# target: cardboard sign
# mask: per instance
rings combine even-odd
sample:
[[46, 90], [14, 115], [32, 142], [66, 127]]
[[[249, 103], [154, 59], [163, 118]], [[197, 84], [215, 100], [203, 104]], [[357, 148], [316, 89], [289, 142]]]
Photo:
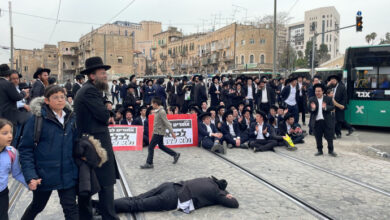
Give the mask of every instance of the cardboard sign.
[[[166, 134], [164, 137], [164, 145], [170, 148], [185, 147], [189, 147], [198, 146], [198, 127], [197, 116], [194, 114], [175, 114], [169, 115], [168, 113], [167, 117], [172, 126], [173, 130], [176, 135], [176, 140], [172, 137], [168, 130], [166, 130]], [[154, 115], [150, 114], [148, 119], [149, 125], [149, 140], [151, 140], [153, 135], [154, 119]]]
[[114, 151], [142, 151], [143, 139], [143, 126], [123, 125], [110, 125], [109, 128], [110, 135], [113, 148]]

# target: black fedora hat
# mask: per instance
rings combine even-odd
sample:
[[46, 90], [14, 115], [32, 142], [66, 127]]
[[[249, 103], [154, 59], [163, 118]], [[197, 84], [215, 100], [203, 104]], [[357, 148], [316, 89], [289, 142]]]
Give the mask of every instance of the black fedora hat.
[[263, 118], [264, 122], [265, 121], [267, 120], [267, 116], [265, 112], [260, 110], [256, 110], [256, 114], [260, 114]]
[[32, 87], [30, 86], [26, 83], [19, 83], [19, 89], [28, 89]]
[[85, 70], [81, 71], [80, 73], [84, 75], [87, 75], [97, 69], [101, 69], [102, 68], [106, 70], [110, 69], [112, 67], [109, 65], [104, 65], [102, 60], [101, 57], [99, 57], [95, 56], [97, 57], [92, 57], [88, 58], [85, 62]]
[[226, 119], [229, 115], [233, 115], [233, 111], [232, 110], [228, 110], [224, 113], [223, 117], [223, 121], [226, 121]]
[[340, 76], [335, 74], [328, 76], [327, 81], [330, 81], [332, 79], [337, 79], [335, 80], [340, 81]]
[[43, 73], [43, 72], [47, 72], [49, 76], [51, 71], [51, 70], [47, 68], [44, 68], [38, 67], [36, 71], [33, 76], [34, 79], [36, 79], [39, 77], [37, 76]]
[[284, 121], [288, 120], [290, 118], [294, 118], [294, 114], [290, 113], [287, 113], [284, 117]]
[[77, 74], [79, 75], [76, 75], [75, 79], [76, 77], [76, 81], [77, 80], [85, 79], [85, 76], [81, 74]]
[[323, 92], [327, 91], [326, 90], [326, 89], [325, 85], [321, 83], [316, 83], [318, 84], [313, 85], [313, 90], [315, 91], [316, 88], [322, 88]]
[[199, 119], [202, 120], [206, 117], [209, 116], [207, 117], [211, 117], [211, 113], [207, 112], [205, 112], [199, 115]]
[[4, 77], [9, 76], [11, 71], [10, 70], [9, 66], [6, 64], [1, 64], [0, 67], [0, 77]]
[[18, 77], [21, 78], [23, 77], [22, 74], [20, 74], [17, 70], [11, 69], [10, 71], [10, 75], [15, 73], [18, 74]]

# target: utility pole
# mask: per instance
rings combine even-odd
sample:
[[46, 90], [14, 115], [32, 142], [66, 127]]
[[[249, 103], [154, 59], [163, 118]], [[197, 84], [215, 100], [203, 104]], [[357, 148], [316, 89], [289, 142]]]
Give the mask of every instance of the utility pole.
[[10, 45], [11, 43], [10, 48], [10, 61], [11, 69], [15, 68], [13, 66], [14, 62], [13, 55], [14, 49], [13, 34], [12, 17], [12, 10], [11, 1], [9, 1], [9, 14], [10, 30]]
[[106, 57], [106, 34], [104, 34], [104, 63], [107, 64]]
[[312, 78], [314, 77], [315, 65], [314, 67], [315, 63], [315, 59], [316, 43], [316, 37], [317, 35], [315, 31], [312, 39], [312, 69], [311, 67]]
[[273, 78], [277, 77], [276, 76], [276, 45], [277, 26], [277, 18], [276, 20], [277, 12], [277, 0], [274, 0], [274, 28], [273, 45]]

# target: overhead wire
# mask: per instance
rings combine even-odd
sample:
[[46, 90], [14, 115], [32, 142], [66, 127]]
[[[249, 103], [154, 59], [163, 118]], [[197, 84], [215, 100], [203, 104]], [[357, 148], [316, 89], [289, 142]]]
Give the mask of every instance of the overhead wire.
[[57, 12], [56, 21], [55, 23], [52, 31], [49, 38], [48, 43], [50, 43], [53, 35], [55, 31], [56, 27], [59, 22], [58, 20], [59, 16], [60, 9], [61, 5], [61, 0], [59, 0], [59, 3]]
[[110, 19], [109, 19], [107, 23], [110, 23], [113, 19], [117, 17], [130, 6], [136, 1], [134, 0], [131, 1], [131, 2], [122, 9], [114, 16]]

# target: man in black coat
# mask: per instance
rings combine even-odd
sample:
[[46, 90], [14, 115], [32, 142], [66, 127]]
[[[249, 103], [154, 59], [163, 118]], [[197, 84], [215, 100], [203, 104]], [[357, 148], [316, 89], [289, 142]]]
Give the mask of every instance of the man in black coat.
[[226, 142], [228, 148], [234, 148], [232, 147], [243, 148], [248, 148], [247, 143], [244, 143], [248, 140], [244, 139], [241, 139], [241, 132], [240, 127], [238, 122], [234, 120], [233, 116], [233, 112], [231, 110], [227, 110], [229, 111], [226, 111], [223, 117], [224, 122], [223, 122], [221, 127], [221, 131], [223, 135], [222, 141]]
[[297, 77], [295, 76], [291, 76], [290, 78], [285, 81], [286, 85], [283, 89], [281, 93], [281, 97], [284, 105], [288, 108], [288, 112], [293, 114], [294, 116], [295, 122], [298, 123], [299, 119], [298, 99], [299, 95], [299, 90], [297, 84]]
[[[2, 64], [0, 67], [0, 118], [4, 118], [12, 122], [15, 127], [18, 123], [20, 118], [19, 117], [17, 106], [17, 101], [21, 100], [28, 97], [27, 92], [28, 94], [28, 89], [24, 89], [19, 93], [16, 88], [8, 79], [11, 72], [7, 64]], [[14, 133], [17, 131], [14, 129]]]
[[[92, 57], [87, 59], [85, 63], [86, 67], [87, 68], [80, 73], [88, 76], [88, 80], [78, 92], [74, 101], [74, 107], [76, 115], [76, 123], [79, 130], [80, 134], [87, 134], [92, 136], [101, 142], [102, 147], [106, 150], [108, 161], [99, 168], [96, 168], [95, 170], [101, 189], [99, 192], [99, 205], [103, 219], [119, 219], [115, 213], [114, 204], [114, 197], [113, 186], [119, 176], [114, 155], [110, 136], [108, 128], [108, 123], [110, 114], [104, 104], [103, 91], [107, 91], [108, 89], [107, 75], [106, 70], [110, 69], [110, 66], [104, 65], [100, 57]], [[80, 196], [78, 201], [79, 203], [79, 211], [80, 219], [92, 219], [92, 215], [91, 196]]]
[[211, 85], [209, 89], [210, 99], [211, 97], [211, 102], [210, 106], [216, 107], [218, 106], [220, 101], [222, 88], [221, 87], [219, 83], [219, 78], [218, 76], [214, 76], [212, 79], [213, 83]]
[[268, 114], [271, 107], [271, 106], [275, 104], [275, 93], [274, 93], [272, 88], [262, 80], [259, 83], [257, 92], [256, 97], [258, 105], [258, 109]]
[[313, 123], [314, 132], [318, 151], [315, 155], [316, 156], [324, 155], [322, 150], [323, 146], [322, 141], [322, 137], [324, 136], [328, 143], [328, 152], [330, 156], [336, 157], [338, 155], [334, 152], [333, 141], [333, 126], [334, 126], [332, 118], [331, 111], [335, 109], [331, 98], [323, 95], [325, 89], [324, 85], [320, 84], [314, 85], [315, 97], [311, 97], [308, 102], [308, 108], [311, 114], [311, 123]]
[[82, 86], [85, 80], [85, 76], [81, 74], [80, 74], [76, 76], [76, 83], [74, 83], [72, 90], [73, 97], [76, 97], [78, 91]]
[[203, 76], [198, 76], [200, 77], [195, 77], [199, 79], [195, 85], [194, 92], [195, 93], [194, 96], [195, 104], [199, 106], [201, 106], [201, 104], [203, 101], [207, 101], [207, 96], [206, 87], [204, 83], [203, 82]]
[[303, 125], [306, 125], [305, 121], [305, 117], [307, 101], [307, 90], [308, 86], [304, 81], [303, 83], [303, 78], [302, 76], [298, 76], [298, 81], [297, 85], [298, 91], [298, 96], [297, 100], [298, 108], [298, 114], [301, 113], [302, 121]]
[[40, 97], [44, 95], [44, 91], [47, 84], [48, 86], [48, 81], [51, 70], [46, 68], [40, 68], [39, 66], [33, 76], [33, 78], [37, 80], [36, 81], [32, 86], [30, 97], [33, 99], [37, 97]]
[[128, 197], [115, 200], [115, 208], [117, 213], [128, 212], [132, 213], [136, 212], [155, 211], [165, 211], [178, 209], [188, 214], [192, 211], [205, 207], [215, 205], [221, 205], [230, 208], [238, 208], [240, 203], [226, 190], [227, 184], [226, 180], [223, 179], [219, 180], [214, 177], [207, 177], [205, 178], [198, 178], [190, 180], [178, 182], [179, 183], [168, 182], [164, 183], [157, 187], [147, 192], [134, 197]]
[[272, 139], [272, 136], [270, 135], [271, 127], [270, 129], [271, 126], [265, 122], [266, 118], [266, 113], [260, 110], [256, 110], [256, 121], [251, 124], [249, 135], [250, 137], [249, 147], [252, 148], [254, 152], [265, 151], [273, 150], [274, 147], [277, 146], [277, 141]]
[[143, 138], [143, 146], [148, 146], [149, 144], [149, 128], [148, 121], [147, 108], [144, 104], [142, 107], [141, 105], [139, 115], [138, 117], [134, 119], [134, 125], [141, 125], [144, 127]]
[[341, 130], [342, 126], [343, 126], [348, 129], [348, 131], [347, 136], [351, 135], [354, 131], [355, 130], [350, 124], [345, 121], [345, 118], [344, 113], [347, 101], [347, 94], [346, 89], [343, 83], [341, 82], [340, 81], [340, 77], [336, 75], [332, 75], [328, 77], [328, 85], [334, 87], [334, 95], [333, 99], [336, 104], [335, 105], [335, 117], [336, 121], [335, 126], [335, 133], [337, 137], [337, 138], [341, 138]]

